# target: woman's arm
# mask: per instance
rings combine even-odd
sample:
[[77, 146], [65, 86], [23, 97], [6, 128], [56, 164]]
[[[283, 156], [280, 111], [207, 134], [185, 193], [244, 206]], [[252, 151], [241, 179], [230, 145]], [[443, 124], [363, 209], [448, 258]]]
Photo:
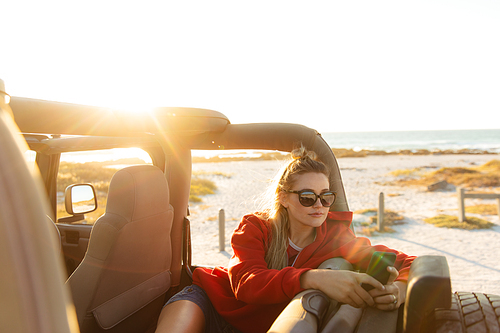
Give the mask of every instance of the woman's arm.
[[350, 271], [342, 270], [312, 269], [301, 275], [301, 286], [305, 289], [316, 289], [322, 291], [329, 297], [341, 303], [345, 303], [358, 308], [369, 306], [374, 306], [375, 302], [372, 296], [360, 286], [363, 282], [374, 286], [376, 290], [384, 291], [385, 286], [372, 277], [364, 273], [358, 273]]
[[[402, 281], [395, 281], [398, 276], [397, 270], [393, 267], [387, 267], [390, 273], [390, 277], [388, 282], [385, 286], [372, 277], [364, 273], [358, 273], [350, 271], [340, 270], [328, 270], [316, 269], [305, 272], [301, 277], [301, 286], [306, 289], [316, 289], [321, 291], [331, 298], [343, 303], [360, 308], [368, 306], [372, 306], [382, 310], [392, 310], [396, 308], [405, 301], [406, 295], [406, 282]], [[375, 288], [368, 292], [360, 286], [363, 282], [371, 285]]]

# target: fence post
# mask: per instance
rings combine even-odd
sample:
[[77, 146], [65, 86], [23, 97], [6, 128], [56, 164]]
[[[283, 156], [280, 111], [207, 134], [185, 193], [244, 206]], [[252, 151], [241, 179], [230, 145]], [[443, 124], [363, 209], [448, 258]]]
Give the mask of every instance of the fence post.
[[465, 208], [464, 199], [465, 189], [461, 187], [459, 187], [457, 188], [458, 200], [458, 216], [459, 222], [463, 222], [466, 220], [465, 215]]
[[384, 193], [380, 191], [379, 198], [378, 212], [377, 223], [378, 231], [383, 231], [384, 229], [384, 225], [383, 227], [384, 221]]
[[497, 214], [500, 218], [500, 197], [498, 197], [497, 200], [497, 206], [498, 212], [497, 210]]
[[224, 209], [220, 209], [219, 212], [219, 252], [221, 252], [225, 251], [225, 214]]

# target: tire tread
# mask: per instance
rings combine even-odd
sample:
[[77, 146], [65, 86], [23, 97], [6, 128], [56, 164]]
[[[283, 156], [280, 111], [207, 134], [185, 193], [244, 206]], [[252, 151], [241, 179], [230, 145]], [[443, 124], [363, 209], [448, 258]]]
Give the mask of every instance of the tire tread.
[[452, 295], [452, 304], [450, 309], [435, 309], [433, 321], [436, 333], [456, 332], [461, 333], [500, 333], [500, 296], [480, 293], [466, 292], [457, 292]]

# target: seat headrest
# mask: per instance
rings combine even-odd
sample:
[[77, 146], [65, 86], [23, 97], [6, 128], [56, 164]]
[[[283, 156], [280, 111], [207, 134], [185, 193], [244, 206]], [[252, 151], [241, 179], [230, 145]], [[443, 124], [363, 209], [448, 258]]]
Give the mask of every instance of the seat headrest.
[[164, 175], [160, 169], [151, 165], [138, 165], [124, 168], [116, 172], [112, 178], [109, 187], [108, 197], [106, 207], [106, 213], [116, 214], [121, 216], [129, 222], [141, 219], [167, 211], [169, 208], [169, 191], [167, 182]]

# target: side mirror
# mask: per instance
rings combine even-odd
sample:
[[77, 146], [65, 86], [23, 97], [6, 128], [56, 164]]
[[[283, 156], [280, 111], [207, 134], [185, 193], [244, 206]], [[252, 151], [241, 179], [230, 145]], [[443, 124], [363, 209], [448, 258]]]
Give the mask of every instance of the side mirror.
[[65, 205], [67, 213], [71, 215], [81, 215], [95, 211], [97, 208], [97, 202], [96, 195], [94, 187], [90, 184], [75, 184], [67, 187], [65, 194]]

